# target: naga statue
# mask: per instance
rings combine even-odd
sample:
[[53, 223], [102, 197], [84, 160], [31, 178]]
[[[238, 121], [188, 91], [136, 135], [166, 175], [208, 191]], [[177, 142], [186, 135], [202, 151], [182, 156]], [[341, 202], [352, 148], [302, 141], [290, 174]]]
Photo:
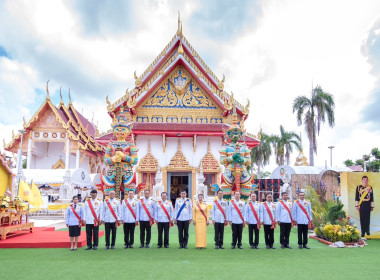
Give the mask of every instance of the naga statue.
[[[221, 177], [221, 184], [220, 188], [223, 192], [226, 199], [230, 199], [233, 191], [240, 191], [242, 199], [247, 199], [249, 196], [255, 185], [253, 185], [254, 179], [253, 173], [251, 176], [247, 171], [247, 167], [251, 164], [250, 150], [245, 143], [244, 136], [244, 131], [238, 123], [235, 103], [233, 106], [232, 123], [228, 130], [224, 130], [224, 144], [220, 152], [220, 163], [226, 167]], [[219, 186], [213, 184], [214, 190], [218, 190]]]
[[118, 116], [114, 118], [112, 124], [114, 137], [116, 137], [116, 141], [112, 139], [105, 150], [105, 154], [104, 161], [109, 167], [107, 175], [101, 174], [101, 181], [104, 189], [104, 193], [107, 194], [111, 191], [115, 191], [118, 198], [123, 198], [125, 193], [126, 193], [130, 190], [136, 191], [136, 175], [133, 171], [133, 166], [136, 165], [138, 160], [137, 155], [138, 150], [131, 138], [132, 125], [128, 125], [127, 119], [124, 111], [124, 107], [121, 105], [121, 110]]

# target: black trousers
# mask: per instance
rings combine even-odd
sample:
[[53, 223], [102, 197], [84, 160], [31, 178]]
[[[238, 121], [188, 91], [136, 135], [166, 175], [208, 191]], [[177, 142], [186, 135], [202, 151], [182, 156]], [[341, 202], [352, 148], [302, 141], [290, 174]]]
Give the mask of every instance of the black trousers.
[[280, 244], [286, 246], [290, 245], [289, 244], [289, 238], [291, 230], [291, 223], [282, 223], [281, 221], [280, 226]]
[[308, 241], [308, 224], [299, 224], [297, 225], [298, 233], [298, 245], [307, 245]]
[[164, 247], [165, 246], [169, 246], [169, 222], [159, 222], [157, 226], [158, 228], [158, 241], [157, 245], [160, 246], [162, 246], [163, 245], [163, 241], [162, 238], [164, 232]]
[[219, 223], [215, 222], [214, 228], [215, 234], [214, 241], [215, 239], [215, 246], [221, 246], [223, 245], [224, 233], [224, 227], [225, 227], [224, 223]]
[[188, 234], [189, 224], [189, 220], [182, 221], [178, 221], [177, 219], [178, 232], [179, 242], [180, 245], [184, 245], [183, 246], [188, 244]]
[[98, 236], [99, 230], [99, 226], [96, 226], [95, 228], [94, 224], [86, 224], [86, 230], [87, 246], [90, 247], [94, 246], [98, 246], [99, 234]]
[[[259, 230], [257, 226], [257, 224], [249, 224], [249, 242], [250, 246], [258, 246], [259, 242]], [[253, 243], [253, 240], [253, 232], [255, 235], [255, 239]]]
[[264, 230], [265, 242], [266, 246], [270, 246], [272, 247], [274, 243], [274, 229], [270, 228], [273, 226], [271, 225], [264, 225]]
[[360, 209], [359, 213], [360, 217], [361, 233], [363, 234], [367, 233], [368, 235], [370, 232], [370, 219], [371, 207], [370, 202], [362, 202], [361, 206], [360, 204]]
[[124, 245], [133, 245], [134, 243], [134, 239], [135, 225], [136, 227], [135, 223], [124, 223], [123, 227], [124, 231]]
[[151, 236], [151, 226], [149, 221], [140, 221], [140, 244], [143, 244], [144, 246], [145, 237], [145, 231], [146, 233], [146, 242], [145, 244], [148, 245], [150, 244]]
[[115, 222], [113, 223], [105, 223], [105, 236], [106, 246], [110, 246], [110, 235], [112, 231], [112, 239], [111, 246], [115, 246], [116, 237], [117, 227], [116, 229], [116, 224]]
[[242, 245], [242, 237], [243, 225], [241, 224], [236, 224], [232, 223], [231, 228], [232, 226], [232, 245], [235, 246], [237, 245], [240, 246]]

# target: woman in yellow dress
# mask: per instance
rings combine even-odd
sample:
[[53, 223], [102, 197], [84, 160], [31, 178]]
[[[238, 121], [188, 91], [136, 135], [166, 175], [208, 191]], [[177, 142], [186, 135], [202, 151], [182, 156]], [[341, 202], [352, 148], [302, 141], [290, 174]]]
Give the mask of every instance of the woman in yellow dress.
[[193, 208], [193, 222], [195, 226], [196, 244], [196, 248], [198, 249], [202, 249], [206, 248], [207, 244], [207, 227], [209, 224], [209, 210], [207, 204], [203, 202], [204, 197], [202, 193], [198, 195], [198, 200], [195, 204]]

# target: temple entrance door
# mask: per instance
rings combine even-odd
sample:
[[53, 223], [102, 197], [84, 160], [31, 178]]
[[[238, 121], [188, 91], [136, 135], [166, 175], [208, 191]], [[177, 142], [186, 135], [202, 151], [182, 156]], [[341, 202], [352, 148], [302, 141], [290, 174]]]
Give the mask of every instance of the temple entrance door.
[[145, 172], [143, 173], [142, 174], [142, 182], [140, 183], [144, 183], [146, 184], [145, 189], [149, 189], [152, 196], [153, 186], [155, 183], [155, 176], [156, 174], [152, 172]]
[[167, 186], [168, 194], [170, 194], [170, 199], [173, 203], [174, 207], [176, 198], [180, 197], [180, 194], [181, 190], [185, 190], [187, 193], [187, 197], [191, 198], [192, 194], [192, 187], [191, 189], [192, 184], [191, 179], [192, 177], [190, 172], [168, 172], [167, 181]]

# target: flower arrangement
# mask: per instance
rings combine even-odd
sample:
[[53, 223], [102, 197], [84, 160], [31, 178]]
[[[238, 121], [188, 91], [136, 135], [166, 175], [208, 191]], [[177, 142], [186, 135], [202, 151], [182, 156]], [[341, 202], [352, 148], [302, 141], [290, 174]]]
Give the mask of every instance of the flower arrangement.
[[19, 197], [17, 195], [14, 199], [14, 206], [17, 208], [15, 209], [20, 208], [24, 209], [27, 208], [27, 204]]
[[355, 242], [359, 240], [360, 239], [359, 230], [358, 231], [356, 224], [355, 226], [347, 225], [342, 226], [338, 224], [332, 225], [333, 224], [328, 224], [324, 226], [322, 230], [319, 229], [323, 236], [321, 236], [332, 242], [340, 241], [345, 242]]
[[6, 196], [5, 196], [1, 198], [0, 203], [0, 207], [3, 211], [7, 208], [9, 208], [10, 198]]

